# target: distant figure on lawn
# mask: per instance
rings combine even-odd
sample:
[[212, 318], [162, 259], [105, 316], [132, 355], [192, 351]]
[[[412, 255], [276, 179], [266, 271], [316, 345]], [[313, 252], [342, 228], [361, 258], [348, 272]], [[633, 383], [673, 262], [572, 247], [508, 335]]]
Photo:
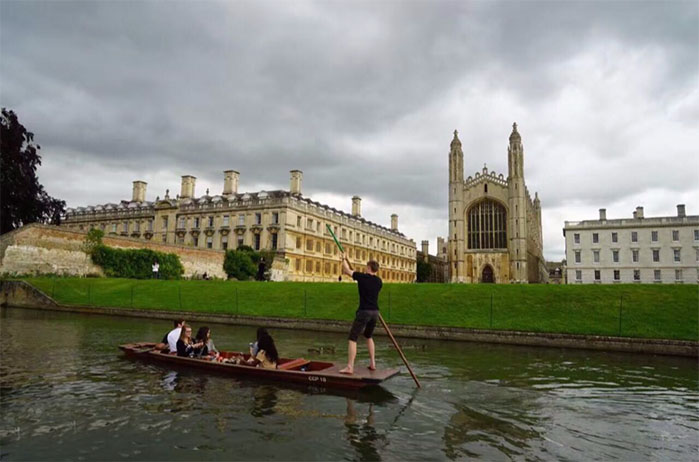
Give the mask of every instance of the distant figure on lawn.
[[261, 258], [258, 267], [256, 278], [257, 281], [264, 281], [265, 279], [265, 274], [266, 266], [264, 258]]
[[152, 274], [154, 279], [159, 279], [159, 264], [157, 260], [155, 260], [152, 266]]
[[359, 305], [349, 334], [348, 347], [348, 360], [347, 367], [341, 370], [340, 373], [353, 375], [354, 364], [357, 350], [357, 340], [360, 333], [366, 338], [370, 361], [368, 368], [372, 371], [376, 369], [375, 360], [375, 345], [372, 337], [379, 315], [378, 297], [382, 286], [382, 281], [377, 275], [379, 264], [373, 260], [367, 262], [366, 273], [351, 270], [345, 254], [341, 253], [343, 274], [350, 276], [358, 283]]

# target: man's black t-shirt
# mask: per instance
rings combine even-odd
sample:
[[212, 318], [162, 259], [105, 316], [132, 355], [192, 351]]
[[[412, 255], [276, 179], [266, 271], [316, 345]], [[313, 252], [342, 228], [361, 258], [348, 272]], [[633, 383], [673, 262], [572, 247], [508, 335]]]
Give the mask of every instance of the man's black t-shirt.
[[354, 271], [352, 275], [353, 279], [358, 282], [358, 287], [360, 302], [358, 310], [379, 310], [378, 301], [378, 296], [382, 286], [382, 280], [377, 276]]

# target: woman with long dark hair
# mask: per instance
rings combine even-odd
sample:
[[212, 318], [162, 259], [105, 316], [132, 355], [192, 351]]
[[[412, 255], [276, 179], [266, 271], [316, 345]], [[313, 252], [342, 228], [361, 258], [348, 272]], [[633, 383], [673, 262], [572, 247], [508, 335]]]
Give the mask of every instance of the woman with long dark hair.
[[196, 354], [200, 356], [204, 356], [211, 355], [215, 357], [219, 355], [219, 351], [217, 350], [211, 337], [211, 332], [210, 327], [204, 326], [200, 327], [197, 333], [195, 341], [198, 343], [204, 344], [203, 345]]
[[258, 330], [258, 339], [257, 344], [258, 350], [255, 356], [251, 356], [251, 357], [247, 364], [255, 365], [265, 368], [276, 369], [279, 356], [273, 339], [269, 333], [263, 327]]

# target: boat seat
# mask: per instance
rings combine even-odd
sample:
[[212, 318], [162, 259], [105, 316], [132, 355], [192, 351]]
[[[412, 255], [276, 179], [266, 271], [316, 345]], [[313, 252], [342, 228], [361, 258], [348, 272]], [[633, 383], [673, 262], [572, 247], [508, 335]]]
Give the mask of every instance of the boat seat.
[[299, 358], [294, 360], [293, 360], [277, 366], [277, 369], [282, 370], [290, 370], [296, 368], [302, 367], [311, 363], [311, 361], [303, 358]]

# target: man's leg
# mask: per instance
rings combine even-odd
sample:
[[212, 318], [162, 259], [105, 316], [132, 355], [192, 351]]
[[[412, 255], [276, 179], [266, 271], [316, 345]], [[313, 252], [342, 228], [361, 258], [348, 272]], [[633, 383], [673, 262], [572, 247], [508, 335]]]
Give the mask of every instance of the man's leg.
[[347, 367], [341, 370], [340, 373], [349, 374], [353, 374], [353, 368], [357, 350], [357, 340], [360, 333], [365, 329], [367, 322], [367, 314], [362, 311], [358, 311], [355, 316], [355, 319], [350, 330], [348, 340], [348, 362]]
[[357, 348], [357, 342], [350, 340], [348, 342], [348, 362], [347, 367], [341, 370], [340, 373], [353, 374], [353, 368], [356, 356]]
[[369, 363], [369, 370], [376, 370], [375, 359], [375, 345], [373, 339], [373, 333], [376, 326], [376, 321], [379, 313], [374, 312], [369, 315], [369, 318], [364, 330], [364, 335], [367, 340], [367, 347], [368, 349], [370, 362]]

